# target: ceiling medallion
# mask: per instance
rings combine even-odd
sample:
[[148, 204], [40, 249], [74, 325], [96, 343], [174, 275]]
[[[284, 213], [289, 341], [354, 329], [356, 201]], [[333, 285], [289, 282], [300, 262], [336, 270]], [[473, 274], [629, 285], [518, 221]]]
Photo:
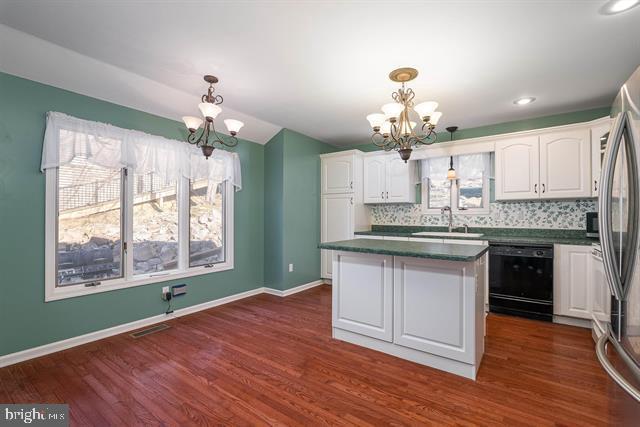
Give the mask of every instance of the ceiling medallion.
[[[419, 71], [413, 68], [404, 67], [393, 71], [388, 75], [392, 81], [401, 83], [401, 88], [392, 94], [394, 102], [385, 104], [381, 107], [382, 113], [369, 114], [367, 118], [373, 130], [372, 141], [376, 146], [382, 148], [386, 151], [397, 150], [405, 164], [409, 160], [413, 147], [420, 145], [430, 145], [436, 142], [437, 134], [434, 129], [443, 113], [435, 111], [439, 103], [432, 101], [423, 102], [414, 106], [413, 100], [416, 95], [411, 88], [406, 88], [405, 83], [416, 78]], [[413, 109], [422, 123], [420, 135], [413, 130], [417, 123], [410, 120], [410, 114]]]
[[[188, 116], [183, 117], [184, 122], [189, 131], [187, 142], [195, 145], [201, 148], [204, 156], [208, 159], [213, 152], [216, 143], [229, 147], [237, 146], [238, 141], [236, 136], [240, 129], [244, 126], [243, 122], [232, 119], [225, 119], [224, 122], [231, 136], [229, 137], [218, 135], [215, 129], [214, 120], [223, 110], [218, 106], [223, 103], [223, 98], [219, 95], [214, 95], [214, 89], [213, 85], [218, 82], [217, 77], [210, 75], [205, 75], [204, 79], [209, 85], [207, 93], [202, 96], [201, 102], [198, 106], [205, 120], [198, 117]], [[204, 122], [204, 126], [199, 135], [197, 131]]]

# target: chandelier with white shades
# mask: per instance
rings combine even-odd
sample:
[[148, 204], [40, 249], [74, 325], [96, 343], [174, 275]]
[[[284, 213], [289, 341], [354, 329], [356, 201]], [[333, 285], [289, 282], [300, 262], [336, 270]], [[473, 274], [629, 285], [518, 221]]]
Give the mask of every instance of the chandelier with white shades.
[[[231, 119], [225, 119], [224, 122], [231, 137], [222, 136], [217, 133], [215, 129], [214, 122], [215, 118], [221, 113], [222, 109], [219, 105], [223, 103], [223, 98], [219, 95], [214, 95], [214, 89], [213, 85], [218, 82], [218, 78], [211, 75], [205, 75], [204, 79], [209, 85], [207, 93], [202, 96], [201, 102], [198, 106], [205, 120], [198, 117], [188, 116], [183, 117], [184, 122], [189, 131], [187, 142], [195, 145], [201, 148], [205, 158], [209, 158], [213, 152], [216, 143], [229, 147], [237, 146], [238, 141], [236, 136], [239, 131], [244, 125], [242, 121]], [[204, 122], [204, 127], [200, 133], [196, 132]]]
[[[391, 80], [402, 84], [401, 88], [392, 94], [394, 102], [385, 104], [381, 107], [382, 113], [371, 114], [366, 117], [373, 129], [372, 142], [377, 146], [387, 151], [395, 150], [399, 152], [400, 156], [405, 163], [409, 160], [413, 147], [420, 145], [429, 145], [436, 142], [437, 134], [434, 130], [442, 114], [436, 110], [439, 104], [433, 100], [414, 105], [415, 94], [413, 90], [405, 87], [405, 83], [414, 79], [418, 74], [417, 69], [404, 67], [394, 70], [388, 75]], [[418, 119], [422, 122], [421, 133], [416, 133], [414, 129], [418, 121], [412, 121], [410, 116], [413, 110], [418, 115]]]

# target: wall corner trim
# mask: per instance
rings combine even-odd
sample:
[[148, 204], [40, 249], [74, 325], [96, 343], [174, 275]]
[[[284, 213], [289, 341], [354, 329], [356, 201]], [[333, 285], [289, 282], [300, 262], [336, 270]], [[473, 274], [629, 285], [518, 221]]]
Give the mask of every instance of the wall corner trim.
[[265, 293], [271, 295], [285, 297], [324, 284], [324, 280], [316, 280], [284, 291], [266, 287], [261, 287], [251, 290], [231, 295], [214, 300], [176, 310], [170, 315], [162, 314], [119, 325], [36, 347], [0, 356], [0, 368], [68, 349], [74, 347], [138, 329], [154, 324], [180, 317], [253, 296]]

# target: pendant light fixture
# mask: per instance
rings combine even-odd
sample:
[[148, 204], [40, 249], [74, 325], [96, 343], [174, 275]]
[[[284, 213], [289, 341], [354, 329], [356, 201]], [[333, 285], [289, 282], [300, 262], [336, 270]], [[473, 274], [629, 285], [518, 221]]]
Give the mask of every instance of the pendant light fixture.
[[[414, 105], [415, 92], [411, 89], [406, 87], [405, 83], [417, 77], [418, 70], [411, 68], [400, 68], [393, 71], [388, 75], [391, 81], [401, 83], [401, 88], [392, 94], [393, 102], [381, 106], [382, 113], [371, 114], [366, 117], [373, 129], [372, 141], [376, 146], [382, 148], [386, 151], [396, 150], [405, 164], [410, 158], [413, 148], [419, 145], [430, 145], [436, 142], [437, 135], [434, 130], [442, 114], [441, 112], [435, 111], [438, 106], [438, 102], [432, 101], [424, 102]], [[410, 115], [414, 110], [418, 118], [422, 122], [421, 133], [417, 133], [414, 129], [418, 122], [410, 119]]]
[[[219, 105], [223, 103], [223, 98], [219, 95], [214, 95], [214, 84], [218, 82], [218, 78], [211, 75], [205, 75], [204, 79], [209, 85], [207, 93], [202, 96], [201, 102], [198, 106], [204, 118], [189, 116], [182, 117], [184, 122], [189, 131], [187, 142], [200, 147], [207, 160], [213, 152], [215, 143], [225, 146], [230, 147], [237, 145], [238, 141], [236, 136], [239, 131], [244, 125], [241, 121], [230, 119], [223, 120], [231, 137], [218, 135], [215, 129], [214, 120], [220, 113], [223, 109]], [[204, 123], [204, 127], [198, 136], [197, 131]]]
[[[457, 179], [456, 171], [455, 170], [453, 166], [453, 156], [450, 156], [450, 167], [448, 170], [447, 175], [447, 179], [451, 181], [453, 181]], [[449, 133], [450, 131], [450, 140], [453, 141], [453, 135], [458, 128], [457, 126], [453, 126], [445, 128]]]

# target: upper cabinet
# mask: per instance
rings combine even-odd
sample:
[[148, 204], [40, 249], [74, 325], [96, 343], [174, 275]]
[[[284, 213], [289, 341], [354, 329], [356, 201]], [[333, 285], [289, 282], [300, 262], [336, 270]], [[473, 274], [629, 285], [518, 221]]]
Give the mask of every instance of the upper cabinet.
[[611, 125], [609, 119], [605, 123], [594, 126], [591, 129], [591, 166], [592, 170], [591, 187], [593, 197], [597, 197], [599, 189], [600, 183], [601, 166], [603, 161], [608, 137]]
[[495, 161], [496, 167], [495, 178], [496, 200], [504, 200], [533, 199], [539, 197], [539, 145], [537, 136], [529, 136], [495, 142]]
[[580, 129], [576, 130], [541, 134], [540, 139], [540, 197], [547, 199], [583, 198], [592, 196], [591, 183], [591, 146], [589, 129]]
[[415, 184], [414, 180], [416, 163], [411, 161], [406, 163], [395, 153], [373, 154], [364, 157], [364, 203], [415, 203], [416, 199]]
[[584, 198], [593, 197], [591, 163], [591, 136], [589, 127], [507, 139], [496, 142], [496, 200], [559, 199]]
[[322, 194], [331, 194], [354, 193], [354, 176], [356, 164], [356, 154], [348, 154], [346, 155], [321, 157], [321, 190]]

